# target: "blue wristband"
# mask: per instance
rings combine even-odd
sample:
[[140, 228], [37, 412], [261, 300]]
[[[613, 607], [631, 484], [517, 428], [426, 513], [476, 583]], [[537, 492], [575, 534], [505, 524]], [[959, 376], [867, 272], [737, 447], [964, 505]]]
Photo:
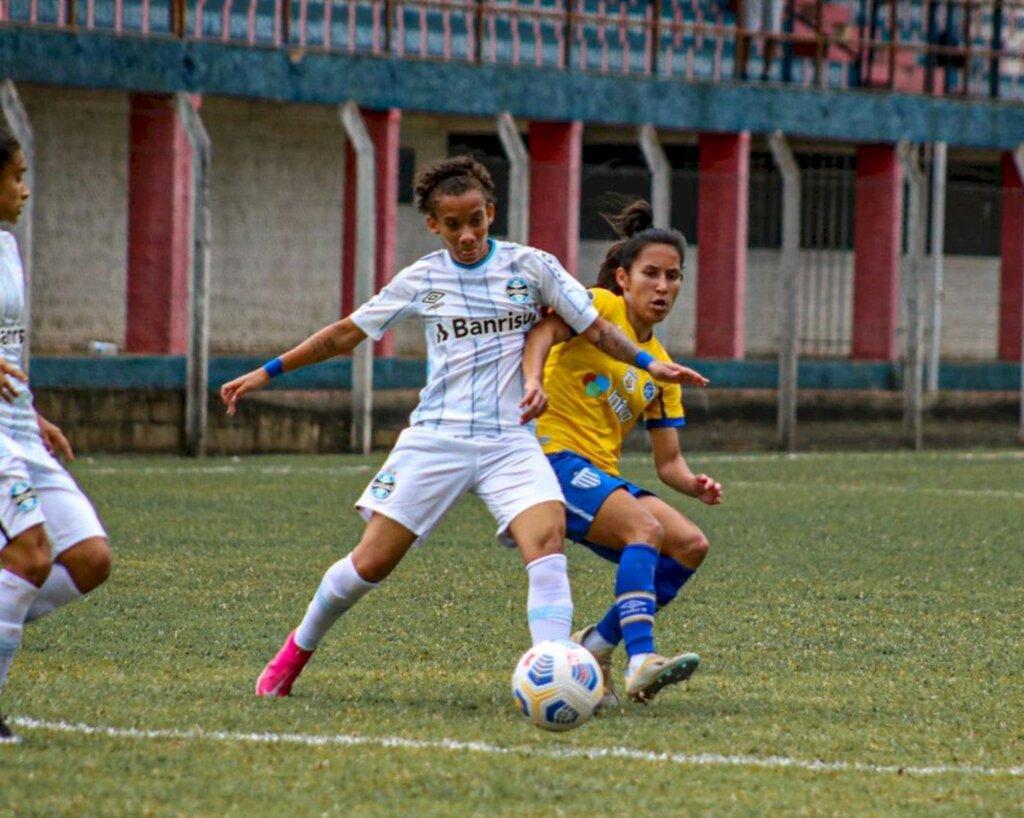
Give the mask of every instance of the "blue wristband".
[[655, 360], [654, 356], [644, 350], [640, 350], [635, 357], [634, 362], [638, 367], [649, 371], [650, 364], [654, 362]]
[[273, 378], [283, 373], [283, 363], [280, 357], [277, 357], [264, 365], [263, 368], [269, 377]]

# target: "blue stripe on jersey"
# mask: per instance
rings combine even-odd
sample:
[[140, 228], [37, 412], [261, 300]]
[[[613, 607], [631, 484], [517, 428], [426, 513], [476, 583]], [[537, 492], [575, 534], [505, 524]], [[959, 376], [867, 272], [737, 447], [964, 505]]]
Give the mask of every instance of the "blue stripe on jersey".
[[[543, 265], [546, 266], [550, 274], [558, 281], [559, 280], [558, 276], [559, 272], [555, 267], [548, 263], [542, 254], [538, 254], [538, 257]], [[585, 310], [585, 308], [591, 304], [590, 300], [587, 301], [583, 308], [576, 306], [571, 299], [567, 298], [565, 299], [576, 310], [577, 314], [582, 314]], [[567, 289], [559, 283], [559, 289], [564, 293]]]
[[468, 265], [459, 262], [453, 257], [449, 253], [449, 257], [453, 265], [459, 268], [469, 270], [477, 269], [487, 264], [495, 254], [497, 246], [496, 241], [492, 238], [487, 238], [489, 249], [485, 257], [478, 261]]
[[[439, 408], [436, 416], [433, 420], [433, 428], [438, 428], [443, 414], [446, 395], [446, 381], [445, 377], [448, 367], [448, 359], [447, 350], [440, 350], [434, 343], [429, 333], [429, 324], [424, 320], [423, 325], [425, 334], [427, 338], [428, 352], [432, 347], [437, 356], [441, 358], [437, 382], [440, 389], [425, 396], [421, 390], [421, 401], [413, 414], [414, 422], [429, 422], [430, 404], [431, 399], [437, 399], [439, 403]], [[428, 267], [425, 276], [426, 289], [430, 292], [434, 284]], [[431, 383], [432, 370], [430, 363], [432, 356], [428, 354], [427, 386]], [[438, 251], [435, 255], [442, 255], [445, 251]]]
[[[476, 410], [476, 397], [478, 393], [477, 382], [477, 366], [479, 346], [479, 342], [474, 338], [473, 343], [474, 351], [470, 382], [471, 386], [470, 390], [471, 412], [470, 435], [474, 435], [477, 415]], [[467, 317], [473, 314], [472, 312], [467, 295], [466, 287], [467, 283], [467, 278], [460, 275], [458, 278], [460, 289]]]
[[680, 417], [678, 418], [670, 418], [654, 419], [645, 421], [645, 427], [649, 429], [655, 428], [672, 427], [682, 427], [686, 425], [686, 421], [685, 418]]
[[[502, 335], [496, 335], [493, 340], [497, 344], [498, 352], [498, 360], [491, 365], [494, 381], [494, 386], [487, 394], [494, 394], [493, 413], [498, 435], [504, 432], [502, 427], [500, 410], [501, 400], [500, 388], [501, 365], [504, 355], [504, 340]], [[481, 282], [485, 294], [496, 316], [499, 312], [498, 307], [492, 296], [488, 278], [485, 273]], [[497, 245], [493, 242], [492, 254]], [[513, 275], [516, 272], [513, 264]]]

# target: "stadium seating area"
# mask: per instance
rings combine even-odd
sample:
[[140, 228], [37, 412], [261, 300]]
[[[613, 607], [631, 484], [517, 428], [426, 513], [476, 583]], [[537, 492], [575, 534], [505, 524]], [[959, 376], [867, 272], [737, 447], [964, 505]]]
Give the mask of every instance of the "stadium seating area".
[[[735, 77], [737, 0], [252, 0], [0, 0], [0, 22], [108, 31], [131, 35], [177, 36], [242, 44], [399, 56], [404, 58], [488, 63], [711, 81]], [[786, 0], [782, 46], [765, 75], [772, 81], [838, 88], [856, 87], [885, 88], [907, 93], [951, 94], [1024, 100], [1024, 4], [991, 0]], [[765, 42], [757, 36], [748, 67], [748, 76], [761, 76]]]

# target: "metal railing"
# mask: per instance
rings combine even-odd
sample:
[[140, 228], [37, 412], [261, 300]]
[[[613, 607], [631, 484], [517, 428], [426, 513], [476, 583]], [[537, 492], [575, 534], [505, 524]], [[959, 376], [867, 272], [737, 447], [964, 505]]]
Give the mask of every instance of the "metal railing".
[[740, 27], [743, 0], [0, 0], [0, 24], [110, 31], [128, 35], [163, 36], [299, 50], [397, 56], [401, 58], [555, 68], [601, 73], [719, 81], [758, 75], [769, 81], [838, 88], [861, 87], [920, 94], [980, 96], [1024, 100], [1024, 0], [782, 0], [780, 31], [748, 30]]

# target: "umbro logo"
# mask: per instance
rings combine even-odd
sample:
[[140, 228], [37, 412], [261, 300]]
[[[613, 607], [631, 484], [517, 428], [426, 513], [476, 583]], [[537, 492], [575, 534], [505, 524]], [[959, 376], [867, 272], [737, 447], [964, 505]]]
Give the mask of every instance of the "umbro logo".
[[424, 295], [421, 299], [422, 303], [429, 305], [428, 310], [430, 311], [437, 310], [441, 305], [442, 300], [445, 296], [445, 293], [441, 291], [431, 290]]

